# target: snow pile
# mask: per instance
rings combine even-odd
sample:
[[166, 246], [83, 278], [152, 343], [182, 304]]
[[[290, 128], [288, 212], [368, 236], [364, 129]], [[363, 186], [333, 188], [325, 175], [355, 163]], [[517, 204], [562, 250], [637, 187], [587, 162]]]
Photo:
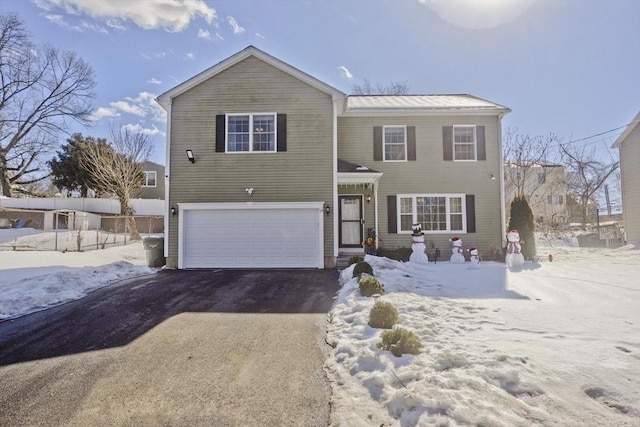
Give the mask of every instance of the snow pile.
[[[505, 426], [556, 425], [637, 425], [640, 421], [640, 394], [636, 389], [640, 381], [640, 313], [638, 300], [640, 285], [630, 285], [621, 290], [623, 295], [613, 297], [607, 283], [634, 283], [640, 264], [640, 251], [629, 251], [622, 257], [612, 256], [622, 268], [606, 264], [596, 272], [579, 272], [586, 264], [593, 267], [594, 258], [607, 259], [603, 254], [583, 250], [582, 257], [571, 259], [574, 268], [568, 270], [561, 253], [560, 263], [528, 264], [519, 272], [508, 271], [503, 264], [488, 262], [473, 267], [446, 263], [424, 266], [367, 256], [376, 277], [384, 284], [386, 293], [381, 300], [394, 304], [400, 314], [400, 325], [416, 334], [424, 345], [422, 354], [397, 357], [377, 348], [381, 331], [366, 325], [373, 300], [359, 296], [356, 279], [351, 278], [353, 266], [343, 271], [341, 277], [344, 284], [330, 317], [328, 341], [334, 348], [325, 367], [333, 385], [332, 422], [337, 425], [361, 426], [378, 425], [482, 425]], [[601, 283], [583, 284], [586, 278], [606, 279]]]
[[[24, 251], [0, 251], [0, 320], [10, 319], [83, 297], [93, 290], [106, 286], [118, 281], [158, 271], [146, 266], [146, 255], [141, 242], [136, 242], [128, 245], [86, 252]], [[49, 245], [54, 234], [31, 229], [0, 230], [0, 242], [15, 241], [17, 237], [23, 243], [30, 246], [41, 244]]]

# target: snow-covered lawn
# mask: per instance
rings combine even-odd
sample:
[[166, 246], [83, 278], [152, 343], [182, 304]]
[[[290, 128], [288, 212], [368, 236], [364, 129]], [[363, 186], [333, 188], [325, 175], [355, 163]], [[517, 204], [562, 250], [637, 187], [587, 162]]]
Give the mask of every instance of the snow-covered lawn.
[[[369, 256], [365, 259], [373, 266], [375, 276], [384, 284], [386, 292], [381, 299], [393, 304], [400, 312], [400, 326], [415, 332], [424, 345], [421, 355], [396, 357], [376, 347], [382, 331], [366, 325], [373, 300], [360, 296], [356, 279], [351, 278], [353, 266], [343, 272], [341, 278], [344, 284], [330, 318], [328, 341], [335, 347], [326, 365], [333, 387], [332, 422], [341, 426], [421, 425], [546, 426], [640, 426], [640, 260], [640, 251], [629, 247], [616, 250], [567, 247], [565, 242], [559, 247], [541, 247], [537, 250], [545, 262], [527, 264], [521, 271], [509, 271], [504, 264], [485, 262], [476, 267], [445, 263], [422, 266]], [[553, 253], [553, 262], [547, 262], [547, 253]]]
[[[13, 318], [84, 297], [90, 292], [118, 281], [146, 274], [151, 274], [158, 270], [146, 266], [146, 255], [141, 241], [130, 244], [103, 249], [79, 252], [0, 250], [0, 321]], [[56, 233], [32, 229], [0, 230], [0, 245], [15, 244], [20, 247], [49, 247]], [[68, 240], [70, 234], [59, 233], [58, 238]]]
[[[325, 366], [332, 384], [332, 424], [339, 426], [483, 425], [488, 426], [640, 426], [640, 249], [625, 248], [615, 250], [574, 248], [574, 240], [540, 240], [541, 262], [517, 271], [508, 271], [502, 263], [484, 262], [477, 266], [441, 263], [424, 266], [367, 256], [386, 291], [381, 300], [392, 303], [400, 312], [400, 325], [416, 333], [424, 345], [421, 355], [396, 357], [376, 347], [381, 331], [366, 325], [373, 299], [360, 297], [356, 280], [351, 278], [352, 267], [342, 272], [343, 285], [331, 314], [327, 340], [335, 346]], [[147, 267], [143, 245], [139, 243], [86, 252], [20, 251], [0, 251], [0, 321], [83, 297], [90, 291], [120, 280], [158, 271]], [[0, 231], [0, 244], [16, 240], [28, 245], [47, 240], [39, 230]], [[547, 253], [553, 253], [553, 262], [547, 262]]]

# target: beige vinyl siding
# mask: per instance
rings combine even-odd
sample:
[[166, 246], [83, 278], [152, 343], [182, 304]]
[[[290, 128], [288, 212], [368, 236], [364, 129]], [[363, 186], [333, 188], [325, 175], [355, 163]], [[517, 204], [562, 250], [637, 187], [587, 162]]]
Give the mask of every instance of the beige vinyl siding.
[[640, 244], [640, 125], [636, 125], [635, 129], [630, 133], [620, 146], [620, 164], [622, 180], [623, 213], [627, 242], [636, 244]]
[[151, 162], [145, 162], [143, 166], [145, 171], [156, 171], [156, 187], [142, 187], [142, 194], [139, 198], [150, 199], [165, 199], [165, 167], [161, 165]]
[[[187, 202], [303, 202], [320, 201], [332, 205], [333, 189], [332, 117], [333, 104], [330, 96], [254, 57], [249, 57], [175, 98], [171, 110], [170, 160], [171, 168], [169, 206]], [[215, 153], [216, 115], [228, 113], [278, 113], [287, 115], [287, 151], [274, 153]], [[176, 257], [178, 249], [177, 217], [170, 217], [168, 257]], [[333, 225], [331, 217], [325, 215], [324, 228], [325, 257], [333, 256]], [[192, 165], [185, 156], [185, 149], [193, 150], [196, 162]], [[256, 189], [251, 197], [244, 191], [248, 186]]]
[[[439, 117], [338, 117], [338, 157], [349, 162], [365, 165], [383, 173], [379, 183], [379, 234], [380, 246], [390, 248], [411, 246], [411, 237], [407, 234], [388, 234], [387, 196], [401, 194], [475, 194], [476, 233], [456, 233], [436, 234], [427, 232], [428, 248], [439, 247], [448, 257], [449, 239], [455, 235], [462, 239], [465, 247], [476, 246], [482, 251], [487, 251], [492, 247], [500, 248], [503, 241], [501, 215], [500, 182], [499, 121], [497, 116], [464, 117], [460, 116]], [[485, 125], [486, 160], [474, 162], [443, 161], [443, 142], [442, 127], [453, 125]], [[415, 126], [416, 138], [416, 161], [396, 162], [373, 161], [373, 126], [400, 125]], [[497, 180], [489, 179], [493, 173]]]

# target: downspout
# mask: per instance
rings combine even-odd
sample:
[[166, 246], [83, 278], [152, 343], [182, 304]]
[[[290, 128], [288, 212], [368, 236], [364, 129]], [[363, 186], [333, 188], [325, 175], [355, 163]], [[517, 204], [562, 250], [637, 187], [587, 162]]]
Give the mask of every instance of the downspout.
[[164, 232], [164, 254], [165, 258], [168, 257], [169, 241], [170, 232], [169, 234], [170, 211], [170, 171], [170, 146], [171, 124], [171, 109], [172, 105], [171, 98], [169, 104], [166, 110], [167, 112], [166, 141], [165, 174], [164, 178], [165, 186], [165, 194], [164, 201], [165, 199]]
[[500, 164], [499, 171], [500, 194], [501, 214], [501, 231], [502, 231], [500, 243], [500, 248], [504, 247], [503, 246], [503, 242], [506, 238], [507, 231], [506, 230], [506, 210], [505, 206], [504, 181], [504, 159], [502, 135], [502, 119], [506, 113], [500, 113], [498, 116], [498, 128], [499, 160]]
[[376, 239], [375, 238], [376, 249], [376, 253], [378, 248], [379, 242], [379, 226], [378, 203], [378, 185], [377, 180], [374, 184], [374, 219], [375, 233]]
[[337, 157], [337, 138], [338, 140], [337, 131], [337, 119], [339, 99], [333, 98], [333, 156], [332, 160], [333, 182], [333, 202], [332, 200], [333, 208], [333, 255], [334, 261], [337, 260], [339, 250], [338, 247], [338, 221], [337, 212], [338, 200]]

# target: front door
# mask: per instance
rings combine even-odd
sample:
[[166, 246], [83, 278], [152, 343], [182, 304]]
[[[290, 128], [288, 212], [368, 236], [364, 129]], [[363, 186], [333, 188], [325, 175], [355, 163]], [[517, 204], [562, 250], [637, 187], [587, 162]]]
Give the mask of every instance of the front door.
[[358, 195], [356, 196], [339, 196], [339, 247], [362, 247], [363, 235], [362, 228], [362, 197]]

